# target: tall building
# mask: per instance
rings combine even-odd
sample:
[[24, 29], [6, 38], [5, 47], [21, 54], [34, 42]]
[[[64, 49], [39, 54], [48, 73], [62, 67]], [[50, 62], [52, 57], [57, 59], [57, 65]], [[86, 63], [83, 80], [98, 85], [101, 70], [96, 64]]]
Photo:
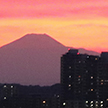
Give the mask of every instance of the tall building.
[[101, 56], [96, 56], [84, 54], [79, 54], [77, 50], [70, 49], [68, 52], [61, 57], [61, 95], [61, 99], [62, 105], [60, 106], [67, 108], [108, 108], [108, 52], [103, 52], [102, 51]]

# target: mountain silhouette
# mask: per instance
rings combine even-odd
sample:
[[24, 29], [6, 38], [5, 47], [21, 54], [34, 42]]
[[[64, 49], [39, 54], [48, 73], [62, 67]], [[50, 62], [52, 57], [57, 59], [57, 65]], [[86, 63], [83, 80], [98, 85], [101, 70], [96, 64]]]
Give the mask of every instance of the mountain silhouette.
[[[50, 85], [61, 82], [60, 81], [60, 58], [62, 55], [62, 54], [66, 53], [68, 48], [52, 38], [49, 35], [45, 34], [27, 34], [21, 38], [10, 43], [0, 48], [0, 83], [19, 83], [25, 85]], [[83, 52], [81, 48], [82, 53], [90, 52], [83, 49]], [[97, 55], [99, 53], [93, 52], [92, 53]]]

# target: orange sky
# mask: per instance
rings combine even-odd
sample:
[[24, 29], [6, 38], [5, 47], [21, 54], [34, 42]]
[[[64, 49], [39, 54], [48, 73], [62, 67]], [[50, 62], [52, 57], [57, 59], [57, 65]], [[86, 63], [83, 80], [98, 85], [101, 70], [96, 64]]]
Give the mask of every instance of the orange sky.
[[0, 46], [2, 46], [14, 40], [19, 38], [28, 33], [45, 33], [51, 36], [63, 44], [67, 46], [84, 48], [100, 52], [101, 51], [108, 51], [108, 0], [0, 0]]

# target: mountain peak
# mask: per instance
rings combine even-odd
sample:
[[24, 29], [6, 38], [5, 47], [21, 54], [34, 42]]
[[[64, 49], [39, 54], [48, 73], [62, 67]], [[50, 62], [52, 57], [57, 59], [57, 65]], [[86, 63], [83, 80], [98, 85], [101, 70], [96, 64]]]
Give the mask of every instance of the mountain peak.
[[50, 36], [44, 33], [45, 34], [40, 34], [30, 33], [32, 34], [27, 34], [20, 38], [2, 47], [15, 48], [31, 48], [36, 47], [45, 48], [44, 45], [46, 45], [46, 48], [50, 47], [53, 46], [51, 47], [61, 46], [59, 47], [63, 46], [66, 47], [60, 43], [56, 40]]
[[49, 35], [45, 34], [46, 33], [42, 34], [30, 33], [31, 34], [27, 34], [22, 37], [22, 38], [27, 37], [32, 37], [35, 36], [33, 37], [40, 36], [48, 36], [49, 38]]

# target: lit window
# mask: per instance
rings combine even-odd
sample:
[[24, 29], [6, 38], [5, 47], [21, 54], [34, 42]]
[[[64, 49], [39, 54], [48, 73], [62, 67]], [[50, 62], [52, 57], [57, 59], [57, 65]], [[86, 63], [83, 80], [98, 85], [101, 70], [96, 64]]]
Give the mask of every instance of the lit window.
[[80, 81], [80, 79], [77, 80]]
[[8, 86], [4, 85], [4, 89], [5, 88]]
[[98, 103], [98, 101], [95, 102]]
[[103, 101], [99, 102], [102, 103], [103, 103]]
[[45, 102], [47, 101], [43, 101], [43, 104], [47, 103]]
[[98, 106], [98, 104], [95, 105]]
[[96, 57], [95, 60], [98, 60]]
[[56, 96], [59, 97], [59, 95]]
[[90, 102], [93, 103], [93, 101]]
[[13, 88], [13, 86], [10, 87]]
[[69, 66], [69, 69], [71, 69], [71, 66]]
[[67, 104], [64, 102], [63, 105], [64, 106]]
[[93, 106], [93, 104], [90, 105]]
[[108, 102], [108, 99], [106, 99], [107, 100]]
[[90, 90], [93, 91], [93, 89]]
[[6, 97], [3, 98], [6, 99]]
[[103, 85], [103, 83], [100, 84]]
[[79, 75], [78, 77], [80, 78], [82, 76]]
[[71, 75], [68, 77], [71, 78]]
[[71, 84], [67, 85], [70, 87], [71, 87]]
[[85, 102], [88, 103], [88, 101]]
[[93, 79], [93, 76], [91, 76], [91, 79]]
[[101, 108], [103, 105], [104, 104], [101, 104]]
[[103, 82], [103, 80], [100, 81]]
[[89, 58], [89, 56], [86, 57]]

